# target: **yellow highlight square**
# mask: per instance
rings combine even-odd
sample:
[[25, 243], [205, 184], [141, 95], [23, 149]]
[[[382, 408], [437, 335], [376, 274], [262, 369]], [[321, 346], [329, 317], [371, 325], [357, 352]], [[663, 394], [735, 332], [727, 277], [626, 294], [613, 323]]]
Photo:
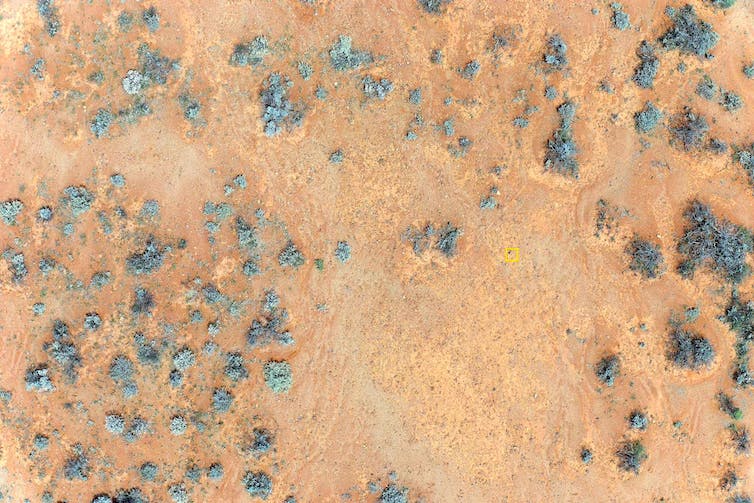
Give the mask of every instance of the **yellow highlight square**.
[[505, 263], [515, 263], [519, 262], [520, 256], [520, 252], [519, 248], [515, 247], [505, 247], [504, 259]]

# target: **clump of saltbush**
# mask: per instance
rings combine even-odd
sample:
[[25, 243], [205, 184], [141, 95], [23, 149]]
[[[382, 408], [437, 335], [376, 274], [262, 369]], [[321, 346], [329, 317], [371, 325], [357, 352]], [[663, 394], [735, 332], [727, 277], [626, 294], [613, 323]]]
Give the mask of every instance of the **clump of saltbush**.
[[385, 78], [380, 78], [376, 79], [369, 75], [365, 75], [362, 80], [362, 91], [366, 98], [384, 100], [390, 92], [392, 92], [394, 88], [393, 83], [389, 80]]
[[289, 97], [289, 89], [294, 85], [287, 76], [279, 73], [271, 73], [264, 83], [260, 95], [260, 102], [262, 106], [262, 119], [264, 123], [264, 131], [267, 136], [272, 137], [282, 132], [284, 128], [289, 130], [302, 124], [304, 116], [304, 107], [300, 104], [294, 104]]
[[463, 232], [460, 228], [448, 222], [442, 228], [437, 229], [431, 224], [427, 224], [422, 230], [412, 226], [408, 228], [402, 238], [412, 243], [415, 254], [419, 255], [432, 246], [432, 241], [434, 238], [434, 247], [448, 258], [455, 256], [457, 248], [458, 241]]
[[699, 19], [693, 6], [687, 4], [679, 10], [671, 9], [667, 12], [674, 23], [658, 41], [667, 49], [676, 49], [683, 53], [692, 54], [702, 57], [710, 57], [710, 50], [719, 42], [719, 36], [707, 22]]
[[54, 6], [54, 0], [37, 0], [37, 9], [40, 16], [44, 22], [45, 29], [50, 37], [54, 37], [59, 31], [61, 27], [61, 23], [57, 7]]
[[24, 205], [22, 201], [18, 199], [11, 199], [0, 202], [0, 217], [6, 225], [16, 225], [18, 215], [22, 212]]
[[740, 299], [738, 292], [734, 290], [731, 296], [730, 302], [720, 320], [726, 323], [736, 334], [736, 339], [735, 348], [736, 358], [732, 374], [732, 378], [739, 387], [746, 387], [754, 383], [754, 379], [749, 370], [749, 346], [754, 337], [754, 301], [745, 302]]
[[131, 254], [126, 260], [126, 267], [128, 272], [135, 275], [146, 274], [151, 274], [160, 268], [163, 264], [165, 251], [154, 238], [150, 236], [147, 240], [143, 251]]
[[678, 250], [685, 258], [678, 267], [678, 271], [682, 276], [690, 278], [698, 267], [707, 264], [716, 273], [728, 281], [738, 283], [750, 274], [750, 268], [746, 262], [746, 258], [754, 249], [754, 241], [749, 230], [725, 220], [718, 219], [713, 213], [709, 206], [695, 199], [686, 211], [684, 215], [688, 222], [683, 235], [678, 242]]
[[263, 374], [265, 382], [270, 389], [275, 393], [286, 393], [291, 389], [293, 382], [292, 371], [290, 363], [283, 361], [279, 361], [271, 360], [264, 364], [263, 369]]
[[342, 71], [353, 70], [372, 63], [374, 59], [371, 53], [353, 47], [352, 37], [344, 35], [340, 35], [338, 39], [330, 48], [328, 52], [331, 66], [338, 71]]

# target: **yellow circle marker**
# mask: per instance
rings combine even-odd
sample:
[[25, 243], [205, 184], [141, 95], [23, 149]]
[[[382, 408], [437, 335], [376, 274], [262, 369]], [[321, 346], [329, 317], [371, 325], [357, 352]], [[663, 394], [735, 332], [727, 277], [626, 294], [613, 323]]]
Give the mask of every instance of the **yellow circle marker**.
[[519, 262], [520, 256], [520, 252], [519, 248], [515, 247], [506, 247], [504, 255], [504, 263], [515, 263]]

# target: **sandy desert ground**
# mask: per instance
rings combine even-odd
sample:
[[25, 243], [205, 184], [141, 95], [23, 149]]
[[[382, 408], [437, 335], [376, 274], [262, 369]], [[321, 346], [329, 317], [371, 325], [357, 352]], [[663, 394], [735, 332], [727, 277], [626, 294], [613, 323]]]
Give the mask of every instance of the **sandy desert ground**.
[[[743, 70], [754, 61], [754, 2], [691, 1], [694, 17], [681, 18], [683, 2], [635, 0], [618, 7], [609, 2], [425, 0], [259, 0], [249, 1], [0, 1], [0, 340], [0, 502], [376, 502], [633, 502], [746, 501], [754, 486], [748, 443], [752, 401], [749, 375], [736, 374], [754, 329], [754, 284], [744, 265], [754, 265], [744, 229], [754, 229], [754, 163], [747, 155], [754, 139], [754, 80]], [[694, 199], [706, 204], [721, 224], [721, 234], [705, 234], [710, 253], [691, 275], [677, 272], [686, 257], [678, 245], [691, 224], [685, 213]], [[664, 258], [653, 275], [632, 267], [631, 240], [652, 243]], [[553, 138], [567, 129], [579, 175], [551, 163]], [[653, 47], [656, 75], [648, 87], [637, 85], [638, 48], [645, 39]], [[676, 334], [685, 329], [712, 350], [679, 363]], [[649, 100], [661, 113], [650, 131], [638, 131], [636, 115]], [[611, 386], [598, 378], [599, 361], [615, 354], [620, 367]], [[716, 259], [727, 251], [743, 272], [734, 279]], [[641, 444], [635, 471], [616, 453]], [[741, 324], [731, 326], [731, 299], [741, 300]], [[564, 124], [557, 110], [566, 102], [576, 114]], [[631, 428], [631, 413], [640, 411], [648, 424]], [[673, 46], [666, 35], [676, 27], [685, 38]], [[705, 122], [687, 124], [685, 107]], [[712, 96], [697, 89], [708, 75]], [[722, 409], [720, 392], [735, 404]]]

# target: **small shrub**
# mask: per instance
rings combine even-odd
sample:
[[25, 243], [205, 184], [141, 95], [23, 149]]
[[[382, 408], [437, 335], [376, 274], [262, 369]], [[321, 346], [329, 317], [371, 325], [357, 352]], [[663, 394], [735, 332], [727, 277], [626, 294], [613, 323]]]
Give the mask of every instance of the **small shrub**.
[[659, 60], [655, 54], [655, 49], [650, 43], [645, 40], [640, 45], [637, 51], [637, 55], [640, 59], [640, 63], [635, 69], [632, 79], [635, 84], [641, 88], [650, 89], [653, 87], [654, 80], [659, 69]]
[[64, 196], [62, 201], [68, 208], [74, 217], [77, 217], [90, 210], [95, 197], [93, 193], [84, 186], [68, 186], [63, 190]]
[[27, 370], [25, 377], [25, 382], [27, 391], [46, 392], [51, 392], [55, 390], [55, 388], [49, 376], [49, 370], [46, 365], [41, 365], [37, 367]]
[[749, 147], [742, 149], [737, 149], [734, 155], [734, 161], [735, 161], [742, 166], [749, 180], [750, 184], [754, 187], [754, 142]]
[[132, 443], [136, 441], [146, 434], [149, 433], [150, 429], [149, 423], [144, 419], [137, 416], [132, 420], [130, 428], [125, 433], [123, 438], [127, 442]]
[[737, 292], [733, 291], [731, 299], [723, 316], [720, 317], [721, 321], [727, 323], [732, 331], [734, 331], [739, 339], [746, 342], [754, 341], [754, 301], [745, 302], [741, 300]]
[[114, 357], [110, 365], [109, 374], [113, 381], [122, 383], [130, 381], [134, 374], [135, 368], [132, 361], [127, 357], [123, 355], [119, 355]]
[[620, 366], [618, 357], [615, 355], [610, 355], [601, 359], [596, 365], [595, 372], [598, 379], [607, 386], [613, 386], [616, 378], [620, 372]]
[[149, 291], [139, 286], [134, 292], [134, 300], [131, 307], [132, 313], [135, 315], [145, 314], [150, 315], [154, 308], [155, 304], [153, 295]]
[[625, 31], [631, 27], [629, 16], [627, 13], [622, 10], [622, 5], [616, 2], [611, 5], [613, 10], [613, 14], [611, 19], [613, 26], [617, 29], [621, 31]]
[[185, 346], [180, 349], [174, 354], [172, 359], [174, 367], [179, 371], [184, 372], [190, 368], [195, 364], [196, 360], [196, 356], [194, 352], [189, 347]]
[[388, 484], [383, 490], [378, 500], [378, 503], [408, 503], [408, 496], [409, 490], [405, 487], [400, 487], [395, 484]]
[[304, 255], [301, 252], [292, 241], [289, 241], [283, 250], [279, 253], [278, 258], [279, 265], [283, 267], [290, 267], [297, 268], [305, 263]]
[[457, 242], [461, 234], [461, 230], [448, 222], [438, 233], [436, 247], [447, 257], [452, 257], [456, 254]]
[[134, 19], [132, 14], [126, 11], [122, 11], [118, 16], [117, 21], [119, 29], [123, 33], [127, 33], [132, 29]]
[[183, 483], [179, 483], [170, 485], [167, 490], [168, 494], [174, 503], [189, 503], [189, 498], [187, 490]]
[[150, 274], [156, 271], [163, 265], [164, 257], [164, 250], [151, 235], [147, 240], [143, 251], [132, 254], [126, 260], [126, 267], [128, 272], [135, 275], [146, 274]]
[[146, 498], [142, 491], [138, 488], [131, 488], [129, 489], [119, 489], [116, 493], [114, 500], [114, 503], [149, 503]]
[[473, 80], [481, 69], [481, 66], [479, 62], [475, 60], [471, 60], [461, 70], [460, 72], [463, 78], [470, 80]]
[[142, 12], [142, 19], [146, 26], [150, 32], [155, 32], [160, 26], [160, 18], [159, 14], [153, 6], [146, 9]]
[[567, 67], [568, 63], [567, 54], [567, 46], [561, 36], [556, 34], [548, 38], [546, 49], [543, 58], [547, 71], [555, 71], [562, 70]]
[[208, 468], [207, 474], [210, 479], [215, 480], [219, 480], [223, 478], [224, 474], [224, 469], [221, 463], [212, 463]]
[[144, 43], [139, 46], [137, 50], [138, 62], [140, 66], [139, 70], [143, 77], [142, 84], [142, 88], [152, 84], [164, 85], [167, 84], [167, 78], [176, 66], [176, 61], [162, 55], [158, 49], [151, 50], [148, 44]]
[[748, 453], [750, 449], [750, 439], [748, 429], [742, 426], [740, 427], [734, 424], [730, 424], [728, 428], [729, 428], [731, 435], [731, 439], [737, 453], [742, 454]]
[[49, 437], [45, 435], [41, 434], [36, 434], [33, 441], [35, 449], [44, 450], [49, 447]]
[[728, 90], [722, 90], [721, 93], [720, 104], [726, 111], [733, 112], [738, 110], [743, 107], [743, 101], [741, 97], [733, 92]]
[[732, 419], [737, 420], [742, 419], [743, 415], [743, 411], [733, 403], [732, 397], [720, 391], [716, 396], [721, 411], [729, 415]]
[[625, 471], [631, 471], [638, 474], [641, 465], [648, 457], [645, 449], [643, 445], [640, 441], [627, 441], [622, 444], [616, 453], [618, 460], [619, 467]]
[[732, 7], [736, 2], [736, 0], [705, 0], [705, 1], [713, 6], [718, 8], [725, 9]]
[[707, 142], [706, 148], [713, 153], [718, 155], [726, 153], [728, 149], [728, 145], [723, 141], [717, 138], [712, 138]]
[[345, 263], [350, 259], [351, 255], [351, 247], [348, 242], [344, 241], [339, 241], [336, 248], [334, 253], [336, 257], [340, 262]]
[[242, 483], [245, 489], [250, 496], [259, 498], [265, 500], [269, 497], [272, 492], [272, 480], [264, 471], [257, 472], [247, 471], [242, 478]]
[[427, 12], [431, 14], [440, 14], [444, 13], [447, 5], [451, 3], [452, 0], [417, 0], [420, 6]]
[[232, 352], [227, 355], [225, 370], [225, 375], [235, 383], [248, 377], [248, 371], [245, 366], [244, 356], [240, 353]]
[[158, 468], [157, 465], [151, 462], [145, 462], [140, 466], [139, 470], [142, 480], [147, 481], [152, 481], [155, 479], [158, 472]]
[[234, 48], [230, 58], [230, 64], [234, 66], [245, 66], [256, 67], [262, 64], [264, 59], [269, 53], [269, 43], [266, 37], [262, 36], [258, 36], [249, 42], [237, 44]]
[[626, 249], [626, 253], [630, 255], [631, 259], [629, 266], [630, 269], [646, 278], [655, 278], [661, 276], [664, 272], [664, 259], [660, 250], [660, 246], [635, 236]]
[[213, 395], [213, 407], [216, 412], [222, 413], [227, 412], [232, 404], [233, 400], [233, 396], [230, 392], [223, 388], [219, 388], [214, 390]]
[[178, 102], [180, 107], [183, 112], [183, 115], [186, 120], [191, 121], [196, 125], [201, 125], [201, 120], [200, 116], [201, 110], [201, 105], [199, 101], [187, 93], [184, 93], [178, 96]]
[[738, 484], [740, 480], [738, 476], [734, 470], [730, 469], [721, 477], [720, 484], [720, 488], [725, 491], [730, 491], [734, 489]]
[[111, 111], [103, 108], [100, 108], [90, 123], [90, 129], [96, 138], [100, 138], [108, 134], [114, 118]]
[[182, 435], [186, 432], [188, 425], [187, 421], [184, 416], [178, 415], [174, 415], [170, 420], [169, 428], [171, 433], [174, 435]]
[[566, 101], [557, 108], [561, 119], [560, 127], [553, 133], [553, 137], [548, 140], [544, 166], [546, 171], [552, 171], [565, 176], [570, 176], [575, 178], [579, 178], [579, 167], [576, 158], [578, 151], [576, 144], [573, 138], [572, 126], [575, 115], [575, 106], [571, 101]]
[[633, 411], [629, 416], [629, 424], [630, 428], [640, 430], [646, 430], [648, 423], [648, 418], [643, 412], [639, 411]]
[[673, 136], [671, 140], [671, 144], [680, 145], [683, 149], [687, 151], [700, 148], [709, 130], [708, 124], [705, 118], [686, 107], [682, 112], [672, 117], [669, 129]]
[[717, 85], [715, 84], [709, 76], [705, 75], [699, 82], [696, 87], [696, 94], [704, 99], [709, 101], [713, 99], [717, 93], [718, 89]]
[[585, 447], [581, 450], [580, 454], [580, 458], [583, 464], [590, 464], [593, 458], [593, 454], [591, 450]]
[[640, 133], [649, 133], [655, 128], [662, 118], [663, 115], [660, 109], [656, 107], [652, 102], [646, 101], [643, 109], [634, 114], [635, 128]]
[[88, 460], [79, 449], [79, 452], [67, 460], [64, 465], [64, 474], [66, 479], [71, 480], [82, 480], [87, 481], [90, 469]]
[[125, 420], [122, 415], [118, 414], [107, 414], [105, 417], [105, 429], [109, 432], [118, 435], [122, 434], [125, 430]]
[[12, 275], [12, 279], [14, 283], [22, 283], [28, 274], [28, 270], [26, 266], [24, 253], [19, 252], [15, 252], [9, 249], [1, 255], [8, 261], [8, 268]]
[[273, 442], [273, 438], [272, 434], [269, 430], [262, 428], [254, 428], [252, 432], [253, 438], [249, 447], [250, 452], [256, 455], [260, 455], [267, 452], [271, 449]]
[[708, 339], [678, 327], [674, 327], [671, 333], [670, 350], [667, 357], [676, 365], [680, 367], [692, 369], [698, 369], [701, 367], [710, 365], [714, 359], [715, 355], [714, 349]]
[[409, 103], [416, 105], [417, 105], [421, 104], [422, 98], [422, 92], [421, 88], [418, 88], [410, 90], [409, 95]]

